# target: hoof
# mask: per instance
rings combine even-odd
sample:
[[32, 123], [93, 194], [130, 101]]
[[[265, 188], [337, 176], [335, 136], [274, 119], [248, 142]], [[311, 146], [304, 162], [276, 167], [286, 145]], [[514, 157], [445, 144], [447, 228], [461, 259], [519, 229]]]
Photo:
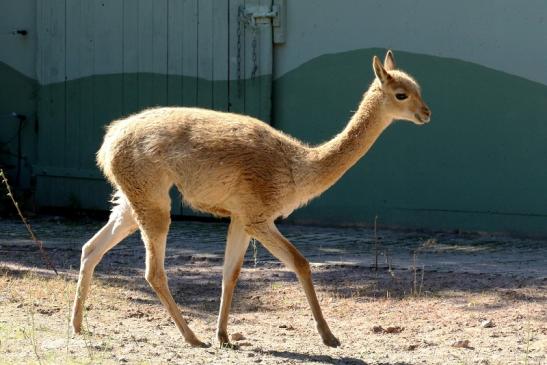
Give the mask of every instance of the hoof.
[[218, 336], [219, 346], [222, 349], [230, 349], [235, 350], [239, 348], [239, 346], [230, 342], [229, 339], [228, 335], [225, 333], [220, 333], [216, 336]]
[[330, 347], [334, 347], [335, 348], [341, 345], [340, 341], [333, 335], [331, 333], [330, 335], [323, 338], [323, 343], [328, 346]]
[[186, 341], [193, 347], [202, 348], [207, 348], [211, 347], [211, 345], [210, 343], [206, 343], [201, 341], [197, 339], [194, 339], [190, 341]]

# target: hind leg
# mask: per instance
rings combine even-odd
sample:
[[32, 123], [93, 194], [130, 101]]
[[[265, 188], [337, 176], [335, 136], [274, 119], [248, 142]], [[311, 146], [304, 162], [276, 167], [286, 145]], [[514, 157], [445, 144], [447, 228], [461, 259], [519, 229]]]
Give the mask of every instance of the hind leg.
[[72, 325], [75, 333], [80, 333], [83, 315], [83, 307], [88, 294], [94, 270], [96, 266], [101, 260], [105, 253], [111, 249], [127, 236], [136, 230], [137, 224], [131, 213], [131, 209], [123, 197], [113, 209], [108, 222], [83, 246], [81, 260], [80, 270], [76, 294], [73, 306], [72, 317]]
[[252, 224], [246, 226], [247, 232], [253, 237], [258, 239], [269, 251], [289, 268], [295, 272], [303, 288], [308, 301], [320, 335], [325, 345], [333, 347], [340, 347], [340, 342], [332, 333], [322, 313], [315, 291], [312, 281], [310, 266], [306, 259], [278, 230], [274, 223], [268, 223]]
[[138, 200], [132, 203], [146, 249], [146, 279], [150, 285], [154, 290], [172, 318], [186, 341], [193, 346], [204, 347], [208, 346], [199, 340], [191, 330], [182, 316], [172, 296], [169, 288], [164, 266], [167, 233], [170, 225], [170, 201], [168, 193], [168, 187], [163, 191], [154, 191], [153, 196], [149, 196], [145, 198], [146, 194], [141, 195]]

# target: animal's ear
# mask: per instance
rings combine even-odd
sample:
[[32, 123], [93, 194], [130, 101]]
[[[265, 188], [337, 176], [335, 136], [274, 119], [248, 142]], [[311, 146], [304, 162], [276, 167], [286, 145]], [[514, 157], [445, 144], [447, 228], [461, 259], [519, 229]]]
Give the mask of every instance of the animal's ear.
[[385, 57], [384, 62], [384, 68], [387, 70], [392, 70], [396, 68], [396, 65], [393, 53], [391, 50], [388, 50]]
[[380, 60], [377, 56], [373, 56], [373, 69], [376, 76], [382, 83], [386, 82], [390, 76], [389, 75], [383, 66]]

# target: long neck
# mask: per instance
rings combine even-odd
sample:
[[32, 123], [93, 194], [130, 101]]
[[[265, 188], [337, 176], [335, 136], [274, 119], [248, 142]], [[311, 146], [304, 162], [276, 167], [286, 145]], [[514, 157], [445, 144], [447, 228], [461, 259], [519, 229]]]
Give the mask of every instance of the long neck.
[[310, 195], [317, 195], [329, 188], [351, 167], [367, 152], [392, 120], [390, 116], [382, 110], [383, 93], [374, 83], [366, 93], [358, 109], [349, 122], [345, 129], [331, 140], [319, 146], [312, 149], [312, 162], [311, 179], [307, 181]]

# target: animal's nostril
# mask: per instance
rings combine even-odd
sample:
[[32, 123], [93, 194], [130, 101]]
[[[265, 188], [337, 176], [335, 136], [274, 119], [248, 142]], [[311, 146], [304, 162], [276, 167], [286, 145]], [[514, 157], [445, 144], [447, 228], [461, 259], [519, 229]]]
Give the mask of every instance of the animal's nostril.
[[423, 108], [422, 109], [423, 113], [429, 116], [430, 114], [431, 116], [431, 112], [429, 108], [425, 107]]

